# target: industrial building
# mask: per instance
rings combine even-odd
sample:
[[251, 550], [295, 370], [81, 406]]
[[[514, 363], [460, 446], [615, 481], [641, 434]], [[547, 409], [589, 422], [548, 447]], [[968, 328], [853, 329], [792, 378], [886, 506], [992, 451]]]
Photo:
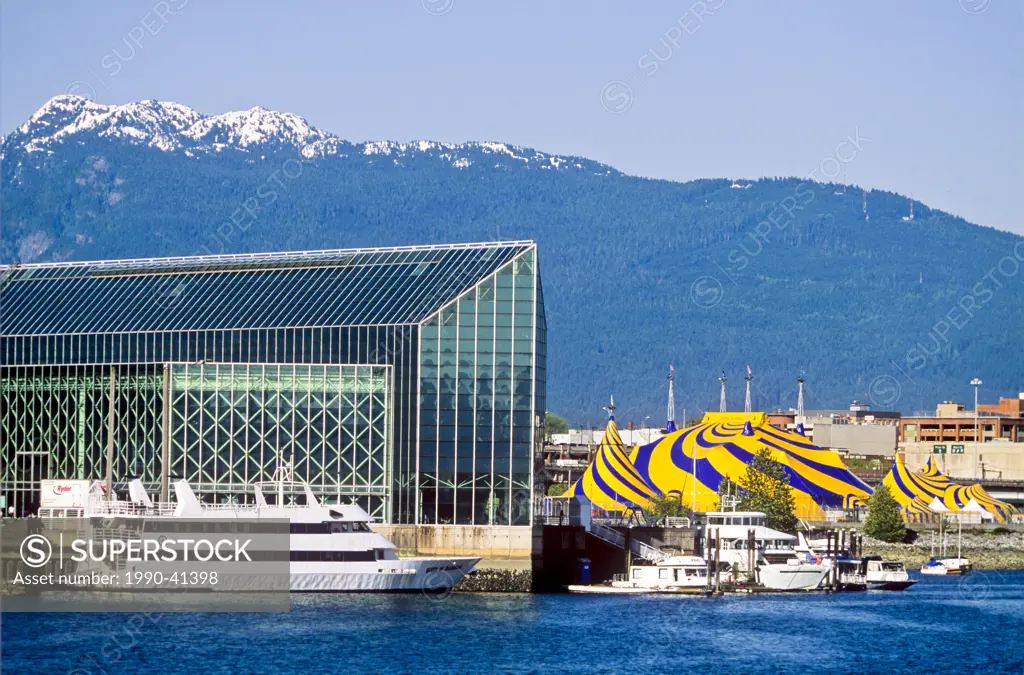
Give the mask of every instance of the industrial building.
[[141, 478], [150, 492], [167, 498], [172, 481], [184, 477], [205, 501], [221, 503], [243, 501], [248, 483], [268, 479], [283, 460], [327, 503], [357, 501], [382, 523], [527, 526], [533, 518], [533, 465], [543, 434], [546, 370], [545, 315], [536, 244], [530, 240], [472, 244], [14, 265], [0, 268], [0, 501], [19, 515], [35, 512], [41, 481], [48, 478], [105, 480], [121, 494], [131, 478]]
[[800, 424], [805, 434], [817, 445], [835, 450], [846, 458], [867, 459], [891, 459], [896, 455], [898, 433], [901, 415], [894, 411], [873, 411], [868, 404], [854, 401], [847, 410], [809, 410], [803, 413], [777, 411], [769, 414], [769, 424], [784, 430], [795, 430]]

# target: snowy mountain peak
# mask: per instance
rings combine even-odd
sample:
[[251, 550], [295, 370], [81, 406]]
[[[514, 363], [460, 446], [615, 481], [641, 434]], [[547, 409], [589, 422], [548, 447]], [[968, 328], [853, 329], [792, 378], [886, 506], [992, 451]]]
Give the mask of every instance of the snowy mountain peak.
[[557, 170], [583, 170], [604, 175], [616, 172], [608, 167], [589, 160], [551, 155], [524, 147], [492, 142], [446, 143], [425, 140], [409, 142], [380, 141], [352, 144], [313, 126], [296, 114], [271, 110], [261, 106], [215, 115], [204, 115], [185, 105], [172, 102], [147, 100], [119, 105], [104, 105], [76, 95], [59, 95], [47, 102], [6, 140], [1, 156], [11, 151], [11, 143], [30, 153], [42, 151], [52, 155], [56, 146], [63, 143], [84, 143], [94, 137], [150, 147], [169, 152], [182, 152], [190, 158], [229, 150], [258, 154], [290, 147], [306, 158], [361, 156], [370, 163], [386, 162], [394, 166], [403, 166], [420, 158], [429, 158], [447, 163], [459, 170], [477, 163], [500, 169], [523, 167]]

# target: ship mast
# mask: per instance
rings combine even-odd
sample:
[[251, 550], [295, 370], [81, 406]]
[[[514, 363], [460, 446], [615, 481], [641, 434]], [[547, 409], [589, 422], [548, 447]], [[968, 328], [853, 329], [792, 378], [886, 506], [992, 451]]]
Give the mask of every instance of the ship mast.
[[725, 386], [726, 384], [726, 379], [724, 371], [723, 372], [719, 379], [721, 384], [720, 405], [719, 412], [723, 413], [727, 411], [726, 396]]

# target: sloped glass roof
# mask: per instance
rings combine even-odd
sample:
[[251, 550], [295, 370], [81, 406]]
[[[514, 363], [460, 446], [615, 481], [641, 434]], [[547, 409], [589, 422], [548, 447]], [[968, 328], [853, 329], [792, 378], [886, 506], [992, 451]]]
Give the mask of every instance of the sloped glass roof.
[[531, 240], [474, 244], [128, 260], [0, 266], [0, 335], [50, 335], [54, 334], [400, 324], [417, 323], [535, 244]]

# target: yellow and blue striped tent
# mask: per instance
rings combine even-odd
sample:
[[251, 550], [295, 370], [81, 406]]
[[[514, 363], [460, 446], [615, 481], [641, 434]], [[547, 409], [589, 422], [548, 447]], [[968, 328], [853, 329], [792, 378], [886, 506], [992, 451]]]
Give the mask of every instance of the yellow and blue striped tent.
[[964, 486], [954, 483], [940, 471], [934, 463], [933, 458], [929, 458], [925, 466], [919, 474], [924, 479], [930, 481], [934, 485], [941, 485], [945, 486], [943, 502], [951, 510], [961, 510], [968, 506], [972, 500], [979, 506], [1000, 522], [1007, 522], [1017, 510], [1011, 505], [994, 498], [979, 484]]
[[937, 523], [941, 514], [931, 509], [930, 504], [920, 497], [916, 497], [906, 506], [901, 509], [904, 521], [909, 524]]
[[892, 496], [900, 505], [905, 510], [911, 507], [918, 508], [923, 504], [929, 506], [936, 497], [945, 505], [944, 497], [945, 485], [938, 483], [933, 479], [925, 477], [908, 469], [901, 458], [898, 455], [892, 468], [882, 481], [888, 488]]
[[584, 494], [593, 505], [604, 510], [622, 512], [646, 508], [655, 494], [640, 476], [629, 460], [614, 419], [608, 421], [602, 441], [594, 459], [584, 474], [575, 484], [569, 493], [575, 496]]
[[930, 505], [934, 499], [938, 500], [948, 512], [960, 512], [973, 501], [1000, 522], [1005, 522], [1011, 518], [1014, 508], [1010, 505], [993, 498], [980, 485], [962, 486], [955, 484], [939, 471], [930, 458], [923, 470], [919, 472], [911, 472], [899, 457], [892, 469], [883, 480], [893, 496], [904, 510], [904, 515], [908, 522], [919, 522], [910, 520], [910, 516], [923, 504]]
[[775, 460], [781, 463], [789, 477], [797, 508], [797, 517], [816, 519], [824, 517], [824, 508], [863, 508], [872, 490], [847, 469], [837, 453], [815, 445], [802, 435], [770, 427], [766, 413], [707, 413], [701, 423], [667, 435], [656, 442], [636, 448], [630, 459], [645, 482], [661, 494], [682, 494], [685, 503], [690, 504], [696, 487], [696, 507], [698, 511], [714, 510], [718, 504], [717, 488], [726, 476], [742, 486], [748, 464], [760, 448], [767, 449]]

